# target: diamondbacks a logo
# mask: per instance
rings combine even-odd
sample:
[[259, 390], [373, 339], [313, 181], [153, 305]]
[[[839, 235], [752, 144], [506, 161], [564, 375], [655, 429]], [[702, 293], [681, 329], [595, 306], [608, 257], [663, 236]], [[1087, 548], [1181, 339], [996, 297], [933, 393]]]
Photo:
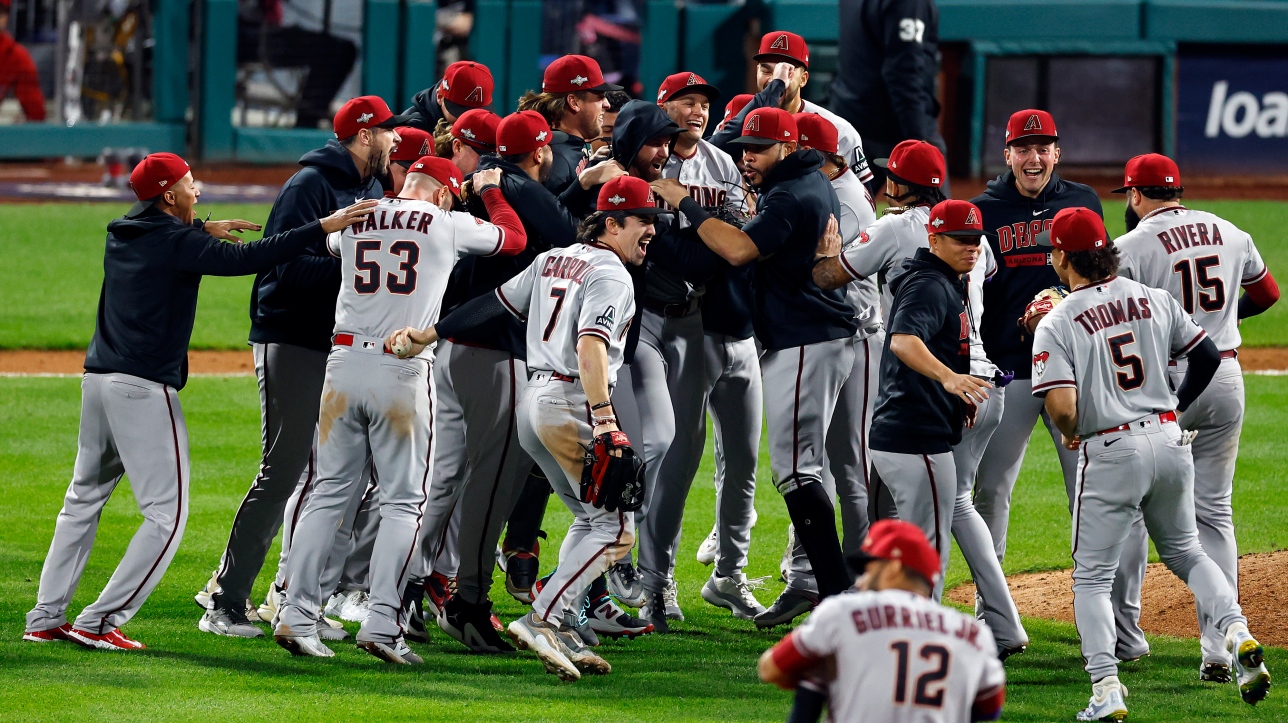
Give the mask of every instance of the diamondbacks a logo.
[[570, 80], [570, 83], [579, 87], [589, 81], [589, 78], [581, 75], [578, 75]]
[[979, 225], [979, 220], [978, 220], [976, 212], [973, 207], [969, 212], [964, 222], [964, 224], [968, 226]]
[[595, 324], [597, 325], [611, 328], [614, 323], [615, 307], [611, 305], [604, 310], [604, 312], [595, 319]]
[[476, 140], [476, 135], [471, 129], [467, 128], [462, 128], [461, 133], [462, 136], [471, 140]]
[[1034, 374], [1040, 378], [1044, 374], [1047, 362], [1049, 359], [1049, 352], [1044, 352], [1036, 353], [1033, 357], [1033, 366]]
[[1042, 126], [1038, 114], [1031, 114], [1023, 130], [1027, 131], [1034, 130], [1042, 130]]
[[785, 51], [789, 50], [789, 42], [787, 34], [782, 34], [770, 45], [770, 50], [781, 50]]
[[362, 124], [370, 122], [373, 118], [373, 113], [367, 112], [358, 116], [356, 122]]
[[476, 103], [480, 105], [484, 104], [483, 95], [483, 90], [481, 86], [477, 86], [465, 97], [465, 103]]
[[686, 82], [686, 85], [693, 85], [701, 83], [701, 79], [695, 74], [691, 73]]
[[760, 114], [754, 114], [748, 117], [744, 126], [744, 132], [760, 131]]
[[422, 141], [421, 147], [419, 151], [419, 155], [423, 156], [428, 155], [433, 151], [430, 145], [428, 139]]
[[941, 218], [936, 217], [930, 224], [937, 229], [944, 225], [945, 221]]
[[617, 206], [621, 205], [627, 200], [619, 195], [615, 195], [606, 200]]
[[543, 130], [535, 136], [535, 140], [541, 142], [545, 141], [548, 135], [548, 132]]

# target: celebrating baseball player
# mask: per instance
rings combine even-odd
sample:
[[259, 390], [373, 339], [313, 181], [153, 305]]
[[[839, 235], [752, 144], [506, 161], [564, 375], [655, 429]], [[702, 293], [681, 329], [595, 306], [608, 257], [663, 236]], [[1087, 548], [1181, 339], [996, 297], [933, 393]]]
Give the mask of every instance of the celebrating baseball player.
[[601, 137], [604, 114], [610, 108], [605, 93], [622, 90], [620, 86], [605, 82], [599, 64], [592, 58], [581, 55], [565, 55], [550, 63], [543, 72], [541, 93], [529, 91], [518, 101], [518, 110], [532, 110], [541, 113], [555, 133], [550, 146], [555, 155], [551, 172], [543, 182], [552, 193], [559, 193], [568, 188], [587, 165], [590, 158], [588, 144]]
[[404, 642], [402, 591], [419, 537], [426, 496], [432, 480], [434, 391], [429, 358], [396, 359], [385, 347], [385, 337], [410, 323], [426, 327], [435, 321], [452, 266], [465, 254], [514, 254], [525, 248], [526, 234], [496, 186], [501, 174], [495, 171], [475, 177], [496, 226], [451, 210], [462, 181], [459, 170], [448, 160], [430, 156], [412, 164], [401, 197], [382, 200], [366, 224], [352, 226], [328, 239], [328, 249], [340, 256], [343, 278], [337, 309], [333, 349], [328, 360], [319, 420], [318, 481], [295, 530], [295, 543], [287, 571], [287, 598], [273, 623], [275, 641], [295, 655], [329, 657], [334, 654], [317, 638], [316, 627], [323, 596], [319, 580], [328, 546], [368, 458], [379, 471], [380, 524], [371, 559], [370, 610], [357, 636], [358, 646], [389, 663], [416, 664], [422, 661]]
[[[1052, 267], [1071, 293], [1040, 320], [1034, 338], [1032, 364], [1033, 392], [1059, 429], [1066, 448], [1077, 451], [1079, 457], [1072, 537], [1074, 612], [1087, 670], [1094, 686], [1089, 705], [1076, 716], [1081, 720], [1125, 719], [1127, 689], [1118, 681], [1115, 620], [1109, 593], [1134, 522], [1142, 518], [1163, 562], [1192, 590], [1201, 615], [1223, 635], [1225, 649], [1233, 662], [1242, 699], [1254, 705], [1265, 697], [1271, 684], [1262, 647], [1250, 634], [1233, 588], [1199, 543], [1194, 506], [1194, 463], [1189, 443], [1193, 437], [1177, 424], [1177, 411], [1184, 413], [1206, 389], [1221, 363], [1217, 345], [1169, 293], [1116, 275], [1119, 255], [1096, 211], [1073, 207], [1056, 213], [1051, 229], [1036, 240], [1052, 247]], [[1188, 356], [1188, 368], [1175, 392], [1169, 382], [1168, 359]]]
[[[87, 647], [109, 650], [136, 650], [146, 647], [119, 631], [144, 604], [172, 561], [184, 534], [188, 514], [190, 470], [187, 430], [178, 395], [188, 377], [187, 351], [196, 311], [201, 275], [234, 276], [266, 271], [322, 242], [326, 234], [365, 219], [375, 202], [354, 204], [300, 227], [243, 246], [232, 231], [259, 230], [260, 225], [240, 220], [196, 222], [194, 208], [200, 196], [187, 162], [170, 152], [147, 155], [129, 177], [138, 202], [123, 217], [109, 223], [104, 260], [105, 277], [100, 295], [95, 331], [86, 354], [78, 448], [73, 474], [42, 570], [35, 607], [27, 614], [24, 640], [39, 642], [68, 639]], [[101, 512], [126, 473], [144, 520], [100, 595], [69, 626], [66, 615], [94, 542]], [[231, 608], [245, 622], [245, 594]]]
[[450, 64], [446, 69], [442, 78], [432, 86], [415, 94], [411, 106], [401, 114], [407, 119], [406, 124], [425, 132], [433, 134], [439, 122], [444, 120], [449, 126], [470, 109], [485, 108], [491, 105], [494, 88], [494, 80], [488, 67], [480, 63], [462, 60]]
[[486, 109], [471, 109], [460, 116], [450, 126], [443, 120], [435, 130], [432, 154], [452, 160], [466, 177], [473, 173], [477, 168], [482, 155], [494, 154], [496, 150], [496, 132], [501, 119], [497, 115]]
[[791, 690], [803, 682], [825, 692], [831, 720], [865, 720], [964, 723], [999, 719], [1005, 700], [1005, 670], [996, 655], [991, 630], [969, 616], [936, 603], [930, 596], [941, 569], [940, 557], [919, 528], [905, 521], [883, 520], [874, 523], [859, 552], [846, 558], [854, 569], [863, 571], [853, 594], [837, 595], [823, 602], [805, 622], [764, 653], [759, 661], [759, 674], [763, 681]]
[[[1279, 300], [1279, 288], [1249, 235], [1233, 224], [1210, 213], [1185, 208], [1180, 201], [1183, 191], [1179, 169], [1172, 160], [1157, 153], [1133, 157], [1125, 167], [1124, 186], [1115, 192], [1126, 194], [1129, 232], [1113, 241], [1119, 252], [1119, 274], [1170, 294], [1207, 334], [1220, 352], [1221, 364], [1212, 382], [1179, 417], [1181, 428], [1198, 433], [1191, 444], [1194, 461], [1194, 502], [1199, 540], [1205, 553], [1220, 567], [1231, 587], [1237, 590], [1238, 557], [1231, 507], [1234, 473], [1244, 415], [1244, 384], [1236, 352], [1241, 343], [1238, 321], [1263, 312]], [[1230, 682], [1232, 664], [1219, 628], [1199, 608], [1203, 658], [1199, 675], [1204, 681]], [[1140, 588], [1144, 574], [1145, 550], [1136, 551], [1140, 564], [1124, 572], [1134, 578], [1133, 588]], [[1175, 387], [1179, 385], [1186, 368], [1185, 360], [1173, 361], [1169, 372]], [[1246, 292], [1236, 300], [1239, 286]]]

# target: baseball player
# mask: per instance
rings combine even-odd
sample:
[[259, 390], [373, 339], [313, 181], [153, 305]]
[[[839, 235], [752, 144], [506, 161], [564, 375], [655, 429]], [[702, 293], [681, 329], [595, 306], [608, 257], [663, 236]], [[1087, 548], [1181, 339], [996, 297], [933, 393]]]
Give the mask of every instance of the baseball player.
[[415, 94], [411, 106], [403, 112], [408, 125], [433, 135], [439, 121], [445, 121], [450, 126], [462, 115], [472, 109], [489, 107], [492, 103], [494, 80], [488, 66], [471, 61], [457, 61], [447, 67], [442, 78], [432, 86]]
[[858, 327], [841, 291], [822, 291], [809, 278], [820, 238], [840, 213], [835, 191], [818, 171], [825, 159], [818, 151], [798, 150], [798, 131], [792, 115], [778, 108], [760, 108], [748, 114], [739, 143], [743, 144], [747, 179], [760, 193], [757, 215], [741, 229], [709, 216], [678, 184], [658, 183], [655, 187], [666, 202], [681, 211], [710, 249], [736, 267], [756, 262], [753, 271], [753, 318], [757, 338], [765, 349], [761, 359], [772, 472], [815, 573], [822, 596], [837, 594], [849, 586], [835, 525], [833, 505], [823, 485], [824, 444], [840, 390], [853, 366], [853, 337]]
[[[1239, 320], [1260, 313], [1278, 301], [1279, 289], [1250, 236], [1229, 222], [1209, 213], [1185, 208], [1180, 201], [1183, 190], [1178, 166], [1170, 159], [1157, 153], [1134, 157], [1126, 164], [1124, 186], [1115, 192], [1126, 193], [1128, 218], [1137, 220], [1132, 229], [1114, 241], [1120, 255], [1119, 274], [1171, 294], [1195, 320], [1220, 351], [1221, 363], [1213, 382], [1178, 419], [1182, 429], [1198, 432], [1191, 445], [1195, 471], [1194, 499], [1199, 540], [1205, 553], [1220, 567], [1231, 587], [1237, 591], [1237, 550], [1231, 507], [1234, 473], [1244, 412], [1244, 386], [1236, 349], [1240, 346]], [[1199, 674], [1204, 681], [1230, 682], [1232, 665], [1214, 620], [1201, 617], [1203, 660]], [[1134, 568], [1126, 571], [1137, 594], [1143, 578], [1145, 550], [1137, 550]], [[1187, 364], [1174, 361], [1169, 371], [1174, 385], [1179, 385]], [[1246, 292], [1236, 299], [1239, 286]]]
[[481, 156], [496, 153], [496, 131], [501, 119], [495, 114], [485, 109], [470, 109], [457, 118], [455, 122], [449, 125], [444, 120], [435, 128], [432, 154], [452, 160], [466, 177], [476, 171]]
[[[527, 321], [528, 364], [531, 375], [518, 411], [520, 442], [542, 468], [575, 519], [560, 550], [559, 566], [535, 597], [532, 611], [509, 625], [506, 632], [518, 647], [536, 652], [547, 670], [565, 680], [578, 680], [583, 673], [608, 674], [612, 667], [583, 643], [575, 630], [577, 613], [587, 588], [616, 560], [629, 553], [634, 541], [633, 511], [593, 499], [594, 486], [587, 488], [586, 450], [607, 434], [620, 455], [629, 451], [629, 442], [619, 428], [610, 395], [623, 360], [627, 332], [635, 315], [633, 283], [623, 264], [641, 265], [654, 232], [655, 215], [666, 212], [655, 206], [647, 182], [623, 175], [604, 184], [598, 199], [599, 211], [583, 221], [578, 230], [579, 244], [542, 253], [525, 271], [502, 285], [494, 295], [480, 297], [459, 308], [446, 322], [481, 326], [507, 312]], [[416, 345], [434, 342], [437, 329], [407, 329], [392, 338], [393, 343], [405, 338]]]
[[601, 133], [600, 138], [590, 141], [590, 151], [592, 156], [602, 148], [611, 144], [611, 138], [616, 122], [616, 118], [622, 107], [632, 99], [630, 95], [623, 90], [607, 91], [605, 98], [609, 104], [603, 115], [601, 123]]
[[337, 310], [335, 344], [328, 360], [319, 420], [318, 481], [297, 526], [287, 573], [287, 598], [273, 623], [275, 640], [294, 655], [328, 657], [334, 654], [316, 636], [318, 612], [323, 601], [320, 581], [326, 546], [353, 494], [363, 466], [371, 459], [377, 469], [381, 520], [371, 559], [370, 609], [357, 636], [358, 647], [390, 663], [415, 664], [423, 662], [404, 642], [402, 592], [419, 535], [426, 496], [432, 480], [434, 389], [428, 358], [398, 359], [384, 347], [384, 337], [409, 323], [425, 327], [435, 321], [452, 266], [466, 254], [514, 254], [525, 248], [526, 234], [496, 186], [500, 179], [498, 171], [476, 177], [496, 226], [451, 210], [463, 178], [451, 161], [431, 156], [412, 164], [401, 197], [382, 200], [365, 224], [352, 226], [328, 239], [328, 249], [341, 257], [343, 281]]
[[[1052, 266], [1071, 293], [1038, 323], [1033, 346], [1032, 368], [1033, 390], [1062, 434], [1064, 446], [1079, 453], [1076, 498], [1072, 524], [1073, 586], [1075, 618], [1093, 691], [1088, 707], [1077, 715], [1079, 720], [1125, 719], [1127, 691], [1117, 677], [1116, 635], [1110, 590], [1134, 522], [1142, 517], [1162, 561], [1191, 588], [1200, 611], [1223, 634], [1225, 647], [1234, 662], [1241, 698], [1253, 706], [1265, 697], [1271, 684], [1262, 647], [1250, 634], [1233, 588], [1199, 543], [1194, 511], [1194, 468], [1189, 435], [1175, 422], [1206, 389], [1221, 363], [1218, 347], [1169, 293], [1116, 275], [1119, 257], [1097, 212], [1075, 207], [1057, 212], [1050, 231], [1037, 240], [1052, 247]], [[1188, 369], [1176, 392], [1169, 383], [1168, 359], [1188, 356]]]
[[605, 81], [599, 65], [593, 58], [580, 55], [565, 55], [550, 63], [543, 72], [541, 93], [529, 91], [519, 99], [518, 110], [533, 110], [540, 113], [556, 133], [551, 144], [554, 155], [554, 164], [548, 178], [543, 182], [550, 191], [557, 194], [568, 188], [589, 163], [588, 143], [601, 137], [604, 114], [609, 108], [606, 93], [623, 89]]
[[942, 567], [937, 553], [919, 529], [906, 521], [884, 520], [874, 522], [859, 553], [846, 557], [854, 569], [863, 570], [853, 594], [837, 595], [822, 603], [808, 619], [761, 656], [758, 673], [763, 681], [797, 691], [799, 707], [802, 685], [824, 690], [831, 720], [865, 720], [964, 723], [999, 719], [1005, 700], [1005, 670], [997, 657], [991, 631], [967, 615], [935, 603], [930, 593]]
[[422, 156], [434, 154], [435, 140], [432, 134], [410, 126], [399, 126], [395, 130], [399, 137], [399, 141], [389, 154], [389, 178], [392, 183], [391, 188], [386, 189], [384, 194], [385, 198], [394, 198], [400, 193], [409, 167]]
[[[146, 601], [170, 564], [183, 536], [188, 512], [190, 472], [187, 429], [177, 393], [187, 382], [187, 356], [201, 275], [234, 276], [264, 271], [297, 256], [324, 240], [325, 234], [365, 218], [374, 203], [355, 204], [309, 224], [244, 245], [230, 232], [260, 229], [257, 224], [239, 220], [196, 222], [194, 208], [200, 196], [187, 163], [176, 154], [158, 153], [147, 156], [131, 173], [130, 183], [139, 201], [123, 217], [109, 223], [104, 260], [105, 272], [94, 333], [86, 355], [78, 449], [74, 471], [41, 574], [36, 606], [27, 614], [24, 641], [71, 640], [83, 646], [108, 650], [136, 650], [146, 647], [119, 631]], [[100, 514], [125, 473], [144, 519], [101, 594], [69, 626], [66, 614], [94, 542]], [[245, 615], [245, 594], [230, 608], [235, 621], [250, 627]]]

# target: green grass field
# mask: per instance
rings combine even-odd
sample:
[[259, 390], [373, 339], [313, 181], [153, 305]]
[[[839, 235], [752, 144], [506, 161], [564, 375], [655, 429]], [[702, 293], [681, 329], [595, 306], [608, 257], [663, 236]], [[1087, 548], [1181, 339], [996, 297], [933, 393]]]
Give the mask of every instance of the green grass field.
[[[136, 719], [171, 720], [249, 719], [302, 720], [358, 715], [364, 719], [475, 720], [783, 720], [791, 697], [754, 680], [754, 659], [782, 633], [759, 631], [703, 603], [697, 594], [708, 571], [692, 558], [714, 515], [709, 452], [690, 498], [677, 572], [687, 622], [676, 624], [679, 634], [606, 644], [601, 652], [615, 666], [612, 676], [562, 685], [529, 656], [473, 657], [436, 631], [432, 644], [416, 646], [427, 664], [416, 670], [392, 669], [349, 645], [337, 644], [335, 660], [296, 660], [267, 640], [232, 640], [199, 633], [192, 595], [203, 585], [223, 547], [228, 524], [258, 461], [258, 411], [254, 380], [248, 377], [197, 377], [181, 395], [190, 430], [193, 464], [191, 517], [182, 545], [166, 577], [126, 631], [150, 646], [140, 654], [93, 653], [64, 643], [37, 646], [20, 642], [24, 614], [33, 604], [40, 568], [74, 460], [79, 403], [76, 378], [0, 378], [0, 460], [7, 471], [7, 493], [0, 501], [0, 672], [0, 706], [6, 720]], [[1288, 546], [1284, 494], [1288, 449], [1275, 441], [1288, 420], [1288, 378], [1248, 377], [1249, 409], [1235, 498], [1241, 551], [1265, 551]], [[1268, 721], [1288, 719], [1288, 702], [1278, 690], [1255, 710], [1240, 702], [1233, 685], [1215, 689], [1197, 683], [1198, 644], [1194, 641], [1152, 637], [1153, 656], [1123, 667], [1133, 721], [1165, 721], [1226, 719]], [[1071, 720], [1089, 693], [1072, 625], [1030, 619], [1031, 651], [1008, 662], [1009, 697], [1005, 721]], [[1049, 440], [1037, 435], [1017, 488], [1007, 572], [1068, 567], [1068, 522], [1062, 485]], [[141, 518], [124, 484], [103, 513], [98, 541], [71, 612], [89, 602], [104, 583]], [[754, 533], [749, 575], [775, 575], [788, 517], [762, 462], [757, 504], [761, 519]], [[546, 526], [553, 535], [546, 548], [554, 551], [569, 514], [554, 502]], [[498, 578], [492, 594], [504, 619], [521, 614]], [[1273, 671], [1288, 670], [1288, 655], [1275, 648], [1268, 658]], [[965, 578], [965, 567], [955, 552], [949, 575], [954, 583]], [[783, 587], [775, 581], [760, 596], [766, 603]]]
[[[111, 204], [46, 204], [42, 205], [0, 205], [0, 247], [8, 262], [0, 270], [0, 308], [6, 309], [6, 318], [0, 325], [0, 348], [84, 348], [92, 335], [97, 298], [102, 278], [102, 254], [106, 223], [129, 207]], [[208, 278], [203, 281], [192, 349], [244, 348], [249, 328], [247, 315], [251, 278]], [[1271, 269], [1288, 275], [1288, 243], [1281, 231], [1288, 225], [1288, 203], [1271, 201], [1195, 201], [1189, 205], [1223, 216], [1252, 235]], [[1242, 325], [1244, 343], [1253, 346], [1288, 346], [1288, 304], [1282, 304]], [[216, 219], [238, 217], [261, 223], [267, 216], [269, 206], [204, 204], [197, 206], [201, 217], [210, 212]], [[1104, 200], [1109, 231], [1115, 236], [1124, 232], [1120, 198]]]

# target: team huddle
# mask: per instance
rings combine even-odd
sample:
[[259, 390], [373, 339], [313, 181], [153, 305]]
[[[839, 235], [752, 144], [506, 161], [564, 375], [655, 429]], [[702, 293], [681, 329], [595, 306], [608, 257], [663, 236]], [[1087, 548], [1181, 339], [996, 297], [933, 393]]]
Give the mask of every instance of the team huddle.
[[[1148, 542], [1194, 593], [1202, 635], [1201, 679], [1236, 684], [1248, 704], [1266, 697], [1271, 678], [1237, 601], [1237, 555], [1230, 503], [1243, 411], [1238, 322], [1274, 305], [1280, 292], [1249, 236], [1224, 219], [1184, 207], [1178, 166], [1157, 153], [1131, 158], [1124, 173], [1128, 234], [1111, 241], [1095, 191], [1054, 174], [1061, 153], [1054, 117], [1039, 109], [1017, 110], [1006, 125], [1005, 172], [972, 202], [949, 198], [943, 149], [915, 139], [870, 162], [851, 123], [802, 97], [810, 51], [797, 34], [766, 33], [754, 58], [759, 92], [730, 99], [719, 125], [708, 128], [720, 91], [689, 71], [667, 76], [653, 102], [630, 100], [584, 55], [557, 58], [511, 116], [492, 114], [492, 74], [477, 62], [456, 62], [400, 116], [375, 95], [350, 99], [334, 117], [335, 140], [305, 156], [272, 207], [260, 241], [241, 244], [233, 234], [256, 223], [195, 220], [196, 187], [187, 163], [171, 153], [150, 154], [130, 175], [139, 203], [109, 227], [96, 331], [86, 357], [78, 458], [23, 639], [126, 651], [145, 647], [121, 631], [160, 581], [182, 538], [188, 507], [188, 439], [179, 402], [201, 275], [255, 274], [250, 334], [261, 401], [263, 458], [209, 582], [196, 596], [206, 634], [272, 639], [295, 656], [329, 657], [348, 633], [339, 620], [358, 622], [357, 646], [390, 664], [423, 664], [413, 647], [433, 624], [474, 653], [530, 652], [563, 681], [611, 671], [598, 639], [660, 635], [683, 618], [674, 572], [685, 505], [713, 422], [718, 516], [697, 557], [713, 568], [700, 597], [763, 630], [810, 617], [760, 659], [761, 678], [797, 692], [795, 719], [851, 719], [995, 720], [1005, 703], [1005, 661], [1030, 643], [1002, 572], [1012, 491], [1035, 423], [1045, 423], [1061, 461], [1070, 505], [1075, 614], [1093, 695], [1077, 720], [1121, 720], [1128, 714], [1117, 665], [1150, 652], [1138, 621]], [[145, 520], [99, 598], [69, 623], [67, 614], [108, 496], [127, 473]], [[780, 569], [787, 588], [772, 602], [756, 598], [765, 580], [746, 577], [762, 422], [766, 427], [771, 477], [793, 521]], [[979, 590], [973, 616], [939, 605], [952, 539], [956, 539]], [[553, 494], [574, 516], [556, 556], [541, 550], [543, 517]], [[489, 598], [495, 566], [503, 568], [506, 592], [532, 609], [506, 625]], [[250, 591], [280, 530], [281, 555], [265, 601], [253, 602]], [[872, 198], [883, 191], [890, 208], [878, 216]]]

